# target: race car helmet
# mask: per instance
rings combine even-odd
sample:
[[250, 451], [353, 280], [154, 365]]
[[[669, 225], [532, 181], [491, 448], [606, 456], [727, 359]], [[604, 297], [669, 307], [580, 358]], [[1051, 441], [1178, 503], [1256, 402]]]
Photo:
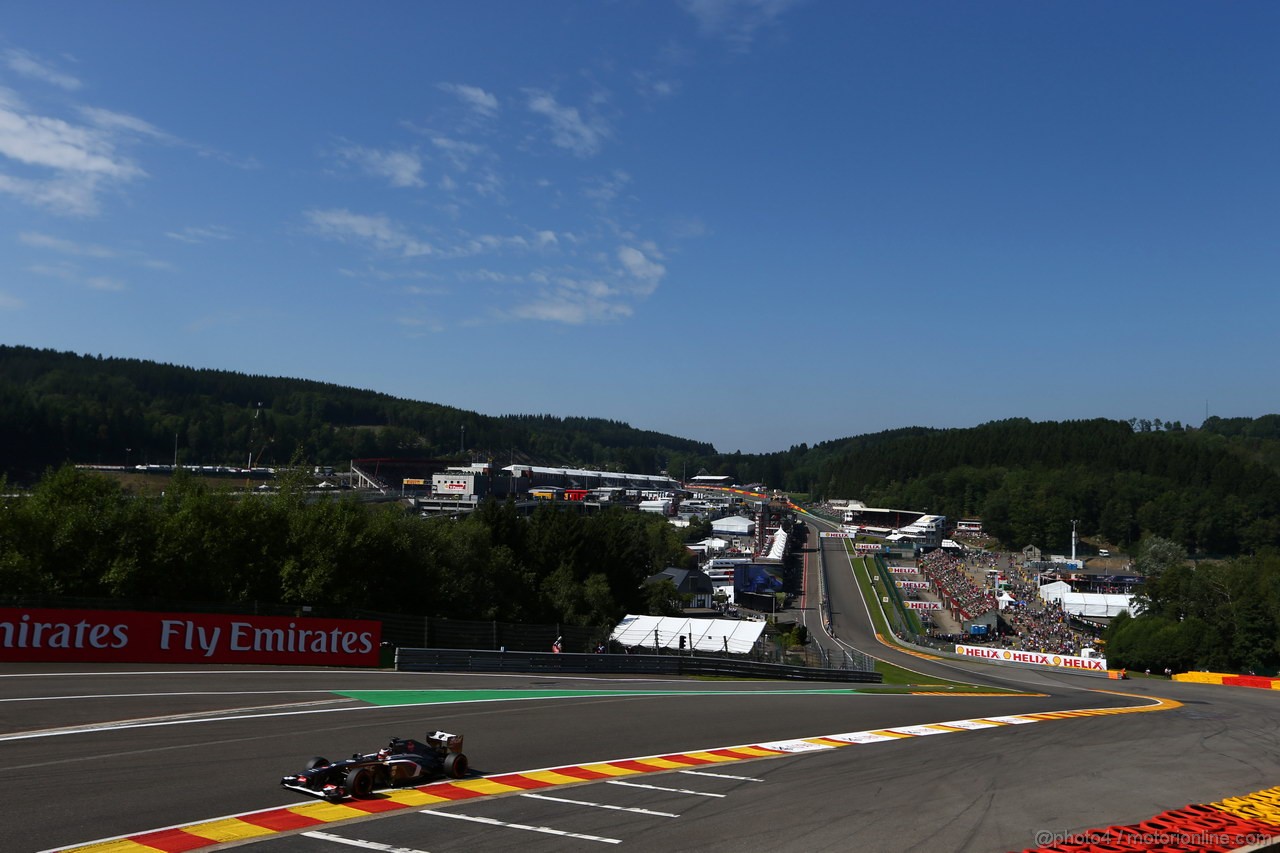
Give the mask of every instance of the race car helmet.
[[377, 756], [379, 760], [383, 760], [389, 758], [391, 754], [391, 751], [389, 747], [384, 747], [380, 749]]

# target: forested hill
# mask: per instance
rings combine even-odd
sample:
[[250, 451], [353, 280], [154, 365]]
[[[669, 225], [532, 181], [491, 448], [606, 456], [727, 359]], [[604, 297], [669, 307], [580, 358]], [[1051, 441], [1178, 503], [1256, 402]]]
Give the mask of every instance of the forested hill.
[[857, 498], [870, 505], [923, 509], [952, 518], [982, 517], [986, 530], [1008, 544], [1067, 549], [1074, 518], [1081, 535], [1126, 548], [1151, 533], [1175, 541], [1194, 554], [1228, 555], [1280, 546], [1280, 475], [1271, 463], [1280, 444], [1268, 431], [1275, 415], [1253, 421], [1211, 419], [1199, 430], [1161, 422], [1097, 420], [1035, 423], [1018, 418], [966, 429], [910, 429], [826, 443], [750, 461], [753, 466], [786, 471], [787, 488], [830, 496]]
[[987, 530], [1008, 545], [1067, 549], [1074, 518], [1083, 537], [1125, 548], [1152, 534], [1174, 541], [1194, 554], [1227, 555], [1280, 547], [1280, 415], [1232, 419], [1211, 418], [1194, 430], [1176, 422], [1097, 420], [1035, 423], [1024, 419], [998, 421], [967, 429], [905, 428], [759, 455], [717, 454], [713, 446], [601, 419], [526, 415], [492, 416], [330, 384], [0, 345], [0, 472], [19, 484], [35, 481], [45, 469], [67, 462], [113, 464], [172, 461], [176, 444], [180, 461], [191, 464], [280, 465], [299, 459], [307, 464], [344, 465], [348, 459], [384, 456], [506, 460], [645, 473], [718, 474], [822, 498], [855, 498], [873, 505], [925, 510], [952, 518], [981, 517]]
[[13, 346], [0, 346], [0, 471], [17, 482], [30, 482], [47, 468], [67, 462], [112, 464], [172, 462], [176, 446], [180, 461], [192, 464], [259, 465], [280, 465], [299, 458], [309, 464], [344, 464], [348, 459], [386, 456], [494, 459], [504, 464], [514, 455], [518, 461], [618, 469], [638, 473], [656, 473], [674, 452], [707, 458], [716, 451], [708, 444], [633, 428], [624, 423], [597, 418], [536, 415], [488, 416], [451, 407], [314, 381], [272, 377]]

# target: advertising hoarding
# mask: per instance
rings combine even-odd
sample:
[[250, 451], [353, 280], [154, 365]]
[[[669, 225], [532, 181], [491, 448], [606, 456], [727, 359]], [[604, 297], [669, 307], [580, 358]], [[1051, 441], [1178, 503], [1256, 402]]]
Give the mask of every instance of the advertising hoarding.
[[368, 620], [96, 610], [72, 610], [33, 608], [0, 608], [0, 660], [40, 662], [278, 664], [295, 665], [378, 666], [381, 622]]

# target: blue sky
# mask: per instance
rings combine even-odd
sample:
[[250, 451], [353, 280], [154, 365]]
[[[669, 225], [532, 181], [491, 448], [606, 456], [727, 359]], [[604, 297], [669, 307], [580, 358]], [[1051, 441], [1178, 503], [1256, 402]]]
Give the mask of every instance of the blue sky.
[[190, 3], [50, 1], [8, 4], [0, 24], [0, 339], [7, 343], [349, 385], [483, 412], [597, 416], [712, 443], [721, 451], [763, 452], [902, 426], [968, 426], [1008, 416], [1047, 420], [1148, 417], [1199, 424], [1205, 414], [1252, 417], [1279, 410], [1280, 4], [1272, 2], [912, 2], [908, 0], [672, 0]]

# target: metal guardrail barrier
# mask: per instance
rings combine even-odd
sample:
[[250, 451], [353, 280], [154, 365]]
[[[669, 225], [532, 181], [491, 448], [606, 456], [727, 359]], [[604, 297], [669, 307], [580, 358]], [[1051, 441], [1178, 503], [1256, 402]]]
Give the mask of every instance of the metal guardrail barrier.
[[612, 673], [678, 675], [717, 675], [741, 677], [869, 683], [882, 683], [882, 677], [878, 672], [852, 669], [832, 669], [767, 663], [729, 658], [642, 654], [584, 654], [445, 649], [398, 648], [395, 657], [396, 671], [418, 672], [451, 671], [500, 672]]

